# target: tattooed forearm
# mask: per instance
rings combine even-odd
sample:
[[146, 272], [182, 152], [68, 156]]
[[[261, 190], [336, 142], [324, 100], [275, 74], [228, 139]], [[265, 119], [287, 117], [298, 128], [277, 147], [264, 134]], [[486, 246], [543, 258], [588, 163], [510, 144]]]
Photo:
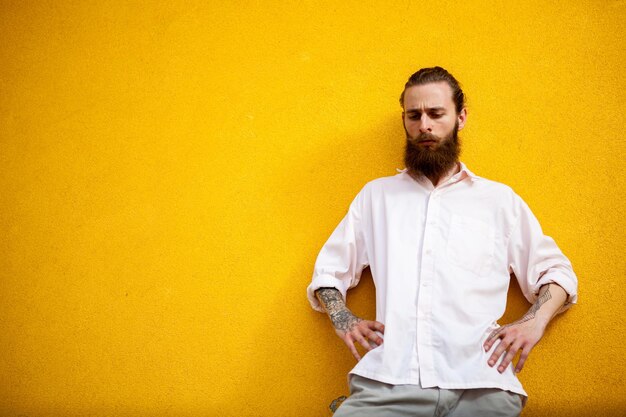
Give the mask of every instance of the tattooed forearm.
[[529, 310], [518, 322], [523, 322], [534, 318], [537, 312], [540, 308], [545, 303], [552, 298], [550, 292], [549, 288], [547, 285], [544, 293], [540, 292], [540, 295], [535, 303]]
[[537, 300], [524, 316], [520, 319], [514, 322], [508, 324], [497, 329], [491, 334], [490, 339], [498, 336], [503, 330], [507, 328], [530, 320], [535, 318], [536, 314], [541, 307], [545, 303], [552, 298], [548, 285], [546, 285], [545, 289], [540, 290], [539, 296]]
[[315, 293], [318, 299], [322, 305], [328, 313], [330, 315], [339, 311], [346, 308], [345, 303], [342, 297], [340, 292], [335, 288], [319, 288]]
[[315, 293], [318, 299], [327, 312], [334, 326], [337, 330], [346, 331], [350, 330], [356, 324], [362, 320], [355, 316], [346, 306], [340, 292], [334, 288], [320, 288]]

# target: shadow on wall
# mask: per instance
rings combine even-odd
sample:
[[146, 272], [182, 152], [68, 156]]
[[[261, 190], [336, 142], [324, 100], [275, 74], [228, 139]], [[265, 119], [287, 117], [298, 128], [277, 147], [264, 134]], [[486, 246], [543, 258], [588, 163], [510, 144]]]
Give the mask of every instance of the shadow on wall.
[[[262, 309], [264, 318], [255, 334], [246, 335], [247, 339], [262, 340], [271, 337], [276, 343], [259, 343], [253, 355], [245, 366], [250, 376], [237, 390], [241, 393], [241, 400], [250, 404], [250, 415], [266, 415], [263, 405], [256, 404], [254, 391], [260, 386], [268, 386], [268, 381], [263, 380], [264, 369], [280, 369], [286, 377], [271, 381], [269, 398], [284, 391], [291, 394], [280, 399], [280, 415], [330, 415], [329, 405], [334, 398], [348, 394], [346, 375], [356, 363], [352, 355], [335, 333], [327, 316], [312, 310], [306, 297], [306, 288], [310, 282], [315, 261], [320, 249], [348, 209], [350, 203], [367, 181], [378, 177], [396, 174], [395, 168], [401, 168], [404, 139], [404, 132], [398, 118], [391, 118], [379, 126], [368, 130], [317, 142], [332, 143], [293, 154], [273, 173], [281, 187], [269, 191], [281, 205], [281, 209], [290, 211], [281, 225], [295, 232], [290, 236], [289, 251], [300, 256], [287, 277], [273, 278], [272, 294], [268, 294]], [[374, 285], [368, 268], [363, 273], [360, 284], [349, 292], [348, 306], [357, 314], [363, 317], [375, 319]], [[303, 414], [301, 404], [309, 403], [315, 397], [316, 408]], [[266, 244], [280, 249], [285, 242], [275, 242], [269, 235]], [[300, 321], [296, 326], [280, 324], [285, 318]], [[303, 386], [296, 390], [292, 385], [295, 381]], [[302, 143], [316, 142], [303, 137]]]

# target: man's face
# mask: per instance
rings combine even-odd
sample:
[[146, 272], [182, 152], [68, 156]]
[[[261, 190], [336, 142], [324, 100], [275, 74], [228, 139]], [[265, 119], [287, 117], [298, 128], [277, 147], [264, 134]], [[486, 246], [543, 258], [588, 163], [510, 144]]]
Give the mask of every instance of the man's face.
[[420, 135], [425, 133], [433, 135], [439, 138], [444, 138], [450, 135], [453, 131], [455, 124], [458, 123], [458, 131], [464, 127], [467, 115], [465, 107], [458, 115], [452, 98], [452, 90], [446, 82], [438, 82], [408, 87], [404, 95], [404, 109], [402, 116], [407, 138], [418, 143], [421, 148], [434, 149], [440, 146], [441, 142], [434, 138], [419, 140]]
[[461, 113], [457, 114], [452, 97], [452, 90], [446, 82], [440, 82], [410, 87], [405, 91], [403, 121], [407, 138], [405, 158], [406, 165], [411, 171], [421, 173], [425, 175], [439, 177], [449, 170], [457, 162], [460, 150], [457, 132], [464, 126], [466, 118], [466, 110], [462, 109]]

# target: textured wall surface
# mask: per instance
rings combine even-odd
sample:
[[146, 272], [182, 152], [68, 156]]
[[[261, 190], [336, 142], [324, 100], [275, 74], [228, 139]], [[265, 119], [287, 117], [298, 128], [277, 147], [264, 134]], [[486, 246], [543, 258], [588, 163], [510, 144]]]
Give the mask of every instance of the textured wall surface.
[[[345, 375], [354, 363], [325, 316], [311, 311], [304, 295], [317, 253], [360, 188], [370, 179], [393, 174], [401, 167], [404, 138], [397, 98], [407, 77], [422, 66], [442, 65], [460, 80], [468, 97], [469, 123], [462, 133], [464, 162], [477, 174], [509, 184], [523, 197], [572, 262], [580, 280], [580, 304], [554, 320], [519, 376], [531, 396], [523, 416], [616, 415], [626, 409], [625, 356], [624, 172], [625, 42], [626, 1], [478, 1], [440, 2], [270, 1], [71, 2], [3, 0], [0, 4], [0, 416], [329, 416], [329, 401], [347, 392]], [[372, 281], [366, 280], [349, 295], [349, 304], [357, 314], [374, 317]], [[529, 306], [513, 284], [504, 322], [520, 317]]]

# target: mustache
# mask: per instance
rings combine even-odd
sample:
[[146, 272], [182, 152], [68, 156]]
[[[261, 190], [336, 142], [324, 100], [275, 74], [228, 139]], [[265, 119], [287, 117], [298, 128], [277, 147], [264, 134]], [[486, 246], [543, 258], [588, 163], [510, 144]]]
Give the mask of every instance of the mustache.
[[417, 143], [425, 141], [434, 141], [438, 143], [441, 142], [442, 138], [431, 133], [426, 132], [422, 132], [416, 137], [409, 137], [407, 134], [407, 139], [408, 141], [413, 143]]

